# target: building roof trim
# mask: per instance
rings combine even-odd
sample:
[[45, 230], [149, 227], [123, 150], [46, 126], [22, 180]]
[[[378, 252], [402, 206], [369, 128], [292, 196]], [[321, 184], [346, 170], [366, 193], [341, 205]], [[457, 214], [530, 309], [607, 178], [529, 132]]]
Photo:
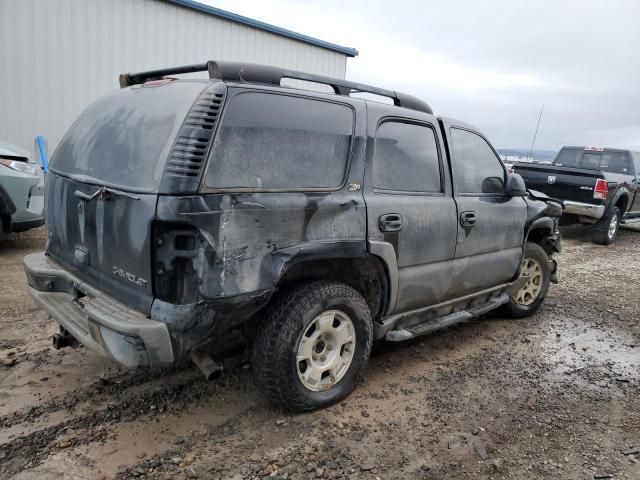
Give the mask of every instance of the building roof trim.
[[265, 31], [303, 42], [343, 54], [349, 57], [354, 57], [358, 55], [358, 50], [354, 48], [342, 46], [302, 34], [253, 19], [214, 7], [190, 0], [165, 0], [171, 3], [186, 8], [198, 11]]

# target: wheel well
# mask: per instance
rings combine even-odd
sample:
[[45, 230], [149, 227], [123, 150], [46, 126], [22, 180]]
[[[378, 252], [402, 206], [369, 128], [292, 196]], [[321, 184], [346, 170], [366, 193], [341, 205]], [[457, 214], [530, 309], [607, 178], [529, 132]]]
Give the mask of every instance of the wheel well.
[[11, 233], [11, 215], [6, 214], [0, 214], [0, 230], [5, 233]]
[[621, 195], [615, 205], [619, 208], [621, 216], [626, 210], [628, 199], [627, 195]]
[[279, 280], [277, 286], [278, 290], [284, 290], [302, 282], [325, 280], [335, 281], [345, 283], [353, 287], [362, 295], [370, 309], [373, 318], [377, 318], [386, 306], [388, 291], [388, 283], [384, 268], [379, 260], [371, 256], [357, 258], [343, 258], [306, 261], [292, 265]]
[[550, 234], [551, 232], [546, 228], [538, 228], [531, 230], [528, 235], [527, 240], [529, 242], [540, 244], [545, 236]]

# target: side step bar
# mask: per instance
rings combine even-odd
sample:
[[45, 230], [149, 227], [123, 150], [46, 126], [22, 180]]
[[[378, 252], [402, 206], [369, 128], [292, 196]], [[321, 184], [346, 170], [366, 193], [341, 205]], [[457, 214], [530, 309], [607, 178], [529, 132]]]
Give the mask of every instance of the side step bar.
[[388, 331], [385, 336], [386, 340], [396, 342], [407, 340], [445, 328], [460, 323], [465, 322], [497, 308], [509, 301], [509, 296], [506, 292], [492, 299], [488, 302], [480, 306], [457, 312], [452, 313], [409, 328]]
[[640, 216], [636, 217], [634, 217], [623, 219], [621, 220], [621, 224], [624, 225], [631, 225], [640, 224]]

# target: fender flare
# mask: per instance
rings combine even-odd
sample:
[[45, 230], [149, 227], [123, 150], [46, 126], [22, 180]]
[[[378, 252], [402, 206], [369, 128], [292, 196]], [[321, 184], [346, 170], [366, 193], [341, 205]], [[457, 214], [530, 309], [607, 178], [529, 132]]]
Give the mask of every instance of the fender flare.
[[[338, 241], [328, 241], [308, 242], [281, 249], [275, 252], [269, 262], [269, 266], [265, 269], [263, 264], [262, 270], [267, 277], [262, 280], [275, 286], [279, 285], [290, 270], [295, 267], [310, 262], [326, 260], [364, 260], [368, 259], [373, 260], [380, 280], [382, 289], [380, 298], [383, 316], [394, 308], [397, 295], [397, 263], [393, 246], [386, 242], [369, 242], [369, 250], [364, 241], [340, 240]], [[370, 243], [374, 243], [373, 248]]]
[[549, 217], [542, 217], [535, 220], [528, 226], [524, 239], [524, 245], [527, 242], [531, 231], [538, 230], [544, 230], [548, 234], [552, 234], [554, 230], [554, 224], [553, 220]]
[[621, 197], [626, 196], [627, 198], [627, 204], [625, 207], [625, 211], [621, 211], [620, 214], [622, 217], [626, 211], [630, 197], [630, 193], [626, 187], [620, 187], [615, 193], [613, 197], [607, 206], [604, 213], [602, 218], [606, 217], [613, 209], [619, 201]]
[[388, 301], [386, 311], [382, 313], [384, 317], [394, 311], [397, 299], [398, 289], [398, 270], [397, 259], [395, 249], [391, 243], [382, 241], [370, 240], [368, 242], [369, 252], [380, 260], [385, 269], [388, 283]]

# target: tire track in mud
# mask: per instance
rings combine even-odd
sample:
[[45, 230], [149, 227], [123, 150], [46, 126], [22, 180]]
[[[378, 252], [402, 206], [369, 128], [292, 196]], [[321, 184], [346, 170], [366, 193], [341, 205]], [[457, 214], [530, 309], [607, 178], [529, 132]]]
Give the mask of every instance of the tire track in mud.
[[[73, 447], [107, 439], [114, 425], [123, 422], [129, 422], [144, 417], [152, 417], [164, 412], [182, 412], [188, 408], [196, 406], [204, 400], [214, 397], [221, 392], [240, 390], [249, 383], [238, 362], [228, 366], [229, 372], [220, 382], [207, 382], [198, 371], [188, 372], [186, 381], [180, 382], [142, 391], [130, 391], [139, 386], [149, 386], [144, 372], [125, 379], [121, 385], [115, 384], [115, 391], [110, 390], [111, 385], [92, 384], [97, 387], [90, 392], [74, 392], [73, 396], [62, 404], [55, 401], [3, 417], [3, 426], [35, 421], [42, 415], [65, 408], [72, 409], [90, 399], [95, 399], [101, 394], [110, 394], [121, 397], [101, 408], [16, 437], [0, 446], [0, 477], [13, 475], [27, 468], [32, 468], [38, 465], [47, 457], [61, 448]], [[154, 381], [160, 380], [173, 381], [185, 370], [176, 367], [172, 377], [166, 378], [167, 371], [153, 372]], [[62, 447], [58, 441], [68, 433], [72, 432], [69, 438], [65, 438]], [[35, 408], [34, 417], [30, 417], [29, 412]], [[102, 399], [101, 405], [110, 400]]]
[[21, 423], [33, 423], [44, 415], [61, 410], [72, 410], [80, 404], [96, 399], [102, 395], [106, 396], [123, 394], [126, 390], [147, 384], [151, 384], [157, 380], [171, 381], [174, 376], [185, 373], [190, 377], [199, 376], [198, 372], [189, 372], [192, 368], [187, 365], [180, 365], [164, 370], [154, 370], [135, 372], [124, 372], [111, 377], [101, 378], [80, 390], [65, 393], [63, 398], [57, 397], [45, 403], [28, 407], [0, 417], [0, 429], [5, 429]]
[[172, 465], [177, 467], [174, 459], [182, 457], [187, 449], [191, 450], [196, 449], [200, 446], [205, 445], [208, 438], [214, 438], [221, 439], [223, 444], [225, 438], [235, 435], [242, 431], [247, 421], [247, 414], [256, 408], [254, 406], [250, 406], [235, 414], [223, 422], [207, 428], [206, 432], [184, 436], [177, 438], [172, 446], [148, 458], [128, 466], [116, 474], [116, 478], [123, 480], [141, 476], [144, 478], [145, 474], [140, 472], [146, 472], [150, 469], [155, 469], [156, 472], [169, 472]]

